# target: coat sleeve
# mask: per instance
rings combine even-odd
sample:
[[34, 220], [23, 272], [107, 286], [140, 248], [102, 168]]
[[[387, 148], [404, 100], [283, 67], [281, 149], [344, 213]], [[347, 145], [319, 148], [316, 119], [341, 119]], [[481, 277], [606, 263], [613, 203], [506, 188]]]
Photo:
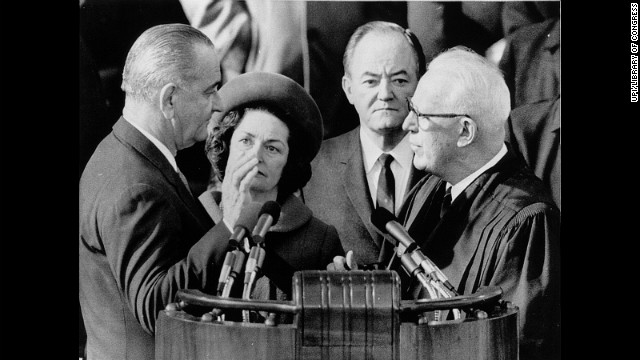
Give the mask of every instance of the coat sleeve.
[[141, 325], [150, 334], [154, 334], [156, 315], [169, 303], [173, 301], [178, 290], [187, 288], [208, 289], [215, 288], [221, 264], [225, 256], [227, 240], [231, 233], [222, 222], [215, 226], [190, 248], [184, 234], [181, 218], [175, 206], [162, 191], [147, 185], [139, 184], [128, 189], [103, 210], [104, 214], [98, 217], [103, 220], [99, 225], [108, 260], [113, 274], [123, 297]]
[[557, 342], [560, 332], [560, 248], [560, 216], [558, 210], [543, 204], [534, 204], [521, 210], [499, 236], [505, 237], [499, 243], [503, 244], [498, 252], [498, 257], [490, 285], [500, 286], [504, 293], [504, 298], [519, 307], [520, 359], [551, 359], [558, 354]]

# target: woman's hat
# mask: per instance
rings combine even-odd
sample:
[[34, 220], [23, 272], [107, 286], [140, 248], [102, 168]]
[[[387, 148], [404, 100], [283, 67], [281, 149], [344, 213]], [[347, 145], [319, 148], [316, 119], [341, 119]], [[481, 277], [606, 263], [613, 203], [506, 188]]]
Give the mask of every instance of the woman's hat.
[[275, 107], [289, 115], [288, 119], [281, 119], [288, 127], [292, 138], [297, 136], [296, 143], [301, 144], [302, 149], [296, 149], [301, 160], [309, 162], [317, 155], [322, 141], [323, 133], [323, 126], [322, 117], [316, 103], [307, 91], [295, 81], [281, 74], [264, 72], [250, 72], [239, 75], [222, 86], [219, 91], [224, 107], [224, 111], [214, 113], [209, 124], [209, 130], [218, 123], [232, 110], [257, 102], [263, 103]]

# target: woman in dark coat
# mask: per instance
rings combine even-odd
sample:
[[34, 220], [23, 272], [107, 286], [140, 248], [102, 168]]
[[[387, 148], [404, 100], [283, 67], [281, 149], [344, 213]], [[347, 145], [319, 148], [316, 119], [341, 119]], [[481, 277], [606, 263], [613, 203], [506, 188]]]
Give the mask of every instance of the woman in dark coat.
[[[257, 280], [252, 298], [280, 300], [291, 300], [291, 278], [295, 270], [325, 270], [335, 256], [344, 254], [336, 229], [314, 217], [311, 211], [296, 195], [296, 191], [304, 186], [311, 176], [310, 163], [319, 150], [322, 134], [322, 122], [320, 113], [314, 101], [302, 87], [292, 80], [282, 75], [271, 73], [252, 72], [241, 75], [224, 85], [219, 93], [225, 105], [225, 111], [215, 114], [211, 121], [205, 150], [213, 168], [210, 189], [200, 196], [201, 201], [214, 220], [236, 223], [241, 209], [251, 202], [275, 201], [282, 207], [279, 219], [266, 235], [264, 242], [266, 255], [262, 269], [265, 276]], [[240, 290], [235, 286], [231, 293], [236, 293]]]

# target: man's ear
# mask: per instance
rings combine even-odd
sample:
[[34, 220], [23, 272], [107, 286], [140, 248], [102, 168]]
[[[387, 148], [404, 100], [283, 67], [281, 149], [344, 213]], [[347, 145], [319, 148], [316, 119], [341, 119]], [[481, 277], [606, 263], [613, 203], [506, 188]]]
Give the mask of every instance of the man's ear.
[[351, 78], [346, 75], [345, 74], [342, 78], [342, 88], [349, 102], [349, 103], [353, 105], [354, 103], [352, 99], [351, 87], [352, 83]]
[[473, 119], [463, 116], [459, 122], [460, 126], [459, 130], [459, 134], [457, 144], [458, 147], [464, 147], [472, 143], [477, 135], [478, 128], [476, 123]]
[[166, 119], [173, 119], [175, 111], [176, 94], [177, 86], [173, 83], [168, 83], [162, 87], [159, 93], [160, 95], [160, 108], [162, 112]]

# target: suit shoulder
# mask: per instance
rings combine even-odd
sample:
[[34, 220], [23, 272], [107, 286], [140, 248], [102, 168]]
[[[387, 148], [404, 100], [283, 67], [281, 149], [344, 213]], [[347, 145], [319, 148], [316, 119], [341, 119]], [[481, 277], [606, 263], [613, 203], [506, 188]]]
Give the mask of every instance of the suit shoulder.
[[353, 134], [358, 130], [355, 129], [348, 132], [332, 138], [327, 139], [322, 142], [320, 150], [316, 158], [321, 158], [332, 159], [344, 154], [345, 150], [350, 148], [354, 145], [353, 142], [354, 140], [358, 139], [357, 134]]

